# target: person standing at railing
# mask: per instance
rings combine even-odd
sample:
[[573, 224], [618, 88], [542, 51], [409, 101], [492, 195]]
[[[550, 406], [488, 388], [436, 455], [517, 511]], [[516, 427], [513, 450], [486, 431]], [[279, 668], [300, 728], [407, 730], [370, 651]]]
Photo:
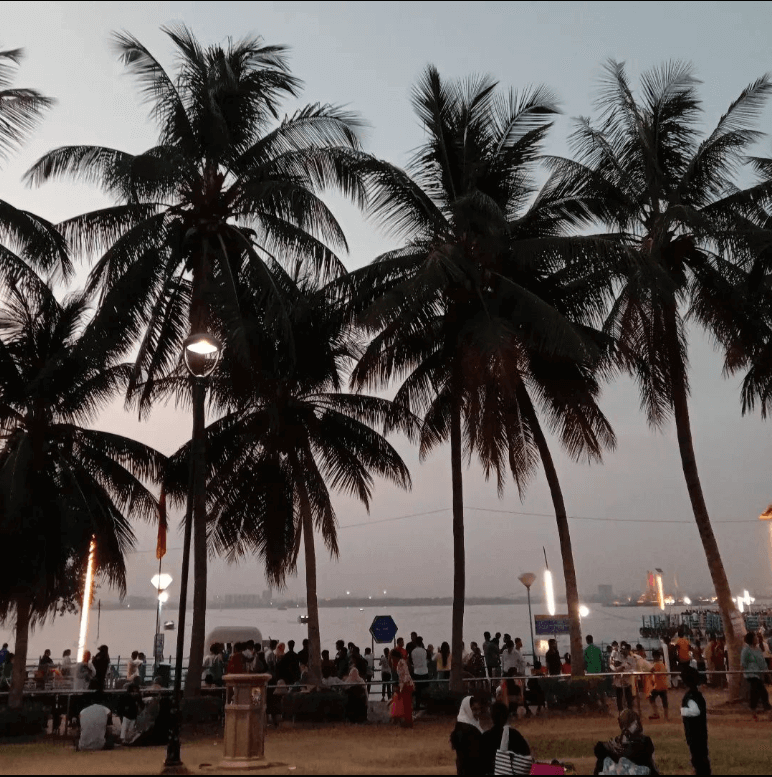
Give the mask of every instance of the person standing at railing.
[[[382, 701], [385, 701], [386, 697], [391, 697], [391, 688], [390, 683], [392, 675], [391, 674], [391, 666], [389, 660], [389, 648], [384, 648], [383, 654], [379, 660], [379, 664], [381, 675], [381, 681]], [[325, 652], [329, 655], [328, 651], [323, 651], [323, 657]], [[323, 662], [323, 672], [324, 670], [324, 660]]]
[[60, 667], [60, 671], [63, 678], [68, 679], [71, 677], [72, 670], [73, 666], [70, 649], [64, 649], [63, 654], [62, 661]]
[[133, 651], [130, 658], [127, 663], [127, 683], [132, 683], [135, 677], [139, 677], [140, 668], [143, 663], [139, 657], [139, 651]]
[[83, 660], [76, 665], [75, 673], [74, 690], [78, 691], [88, 689], [89, 686], [95, 675], [95, 669], [91, 661], [91, 655], [90, 651], [85, 651], [83, 655]]
[[752, 631], [745, 635], [745, 644], [741, 653], [741, 664], [744, 671], [744, 675], [750, 686], [750, 708], [753, 713], [753, 719], [757, 720], [756, 711], [757, 706], [760, 700], [764, 711], [770, 711], [772, 707], [769, 702], [768, 694], [763, 682], [763, 675], [766, 669], [766, 664], [761, 649], [756, 646], [756, 636]]
[[13, 669], [13, 664], [14, 654], [11, 652], [7, 652], [4, 662], [0, 666], [0, 691], [6, 691], [9, 689], [11, 681]]
[[416, 683], [415, 694], [415, 706], [416, 710], [420, 709], [422, 703], [423, 695], [426, 689], [425, 681], [428, 680], [429, 675], [427, 657], [427, 653], [421, 636], [417, 636], [415, 640], [413, 649], [411, 655], [413, 669], [412, 676]]
[[587, 635], [586, 640], [587, 646], [584, 650], [584, 657], [585, 667], [587, 674], [599, 674], [602, 670], [602, 656], [601, 651], [594, 643], [594, 639], [592, 635]]
[[635, 663], [631, 655], [630, 646], [626, 643], [622, 643], [621, 649], [616, 660], [612, 661], [611, 671], [615, 674], [613, 684], [615, 689], [618, 709], [620, 713], [626, 708], [632, 711], [633, 707], [633, 677], [631, 673], [636, 669]]
[[107, 673], [110, 666], [109, 650], [107, 645], [101, 645], [97, 653], [92, 662], [95, 671], [95, 675], [92, 681], [92, 690], [104, 691], [107, 677]]

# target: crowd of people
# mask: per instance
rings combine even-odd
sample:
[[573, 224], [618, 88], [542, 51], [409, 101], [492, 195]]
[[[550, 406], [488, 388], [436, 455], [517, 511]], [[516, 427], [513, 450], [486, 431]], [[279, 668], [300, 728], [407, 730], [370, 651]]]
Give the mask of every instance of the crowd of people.
[[[484, 732], [481, 722], [481, 713], [488, 700], [485, 696], [467, 696], [461, 704], [455, 727], [450, 738], [450, 744], [456, 755], [457, 774], [462, 775], [499, 774], [533, 774], [534, 757], [529, 744], [517, 729], [508, 725], [513, 711], [512, 706], [498, 700], [490, 706], [491, 728]], [[620, 734], [605, 741], [597, 742], [593, 751], [596, 761], [593, 773], [601, 775], [636, 774], [659, 775], [655, 759], [655, 744], [645, 732], [641, 717], [633, 708], [621, 709], [618, 718]], [[694, 773], [698, 775], [711, 775], [708, 745], [707, 706], [699, 687], [701, 682], [700, 673], [689, 665], [681, 671], [680, 678], [686, 690], [681, 701], [680, 712]], [[557, 775], [564, 773], [564, 767], [553, 759], [549, 764]], [[551, 773], [542, 768], [539, 773]]]
[[[352, 722], [366, 722], [371, 691], [389, 703], [389, 715], [393, 723], [412, 728], [415, 711], [422, 708], [430, 691], [447, 688], [452, 659], [449, 643], [443, 641], [437, 649], [413, 631], [407, 644], [402, 637], [377, 656], [372, 649], [338, 639], [334, 652], [322, 650], [320, 679], [309, 676], [309, 640], [303, 640], [299, 651], [292, 640], [211, 645], [203, 667], [202, 688], [222, 688], [225, 674], [260, 673], [268, 675], [268, 713], [277, 724], [285, 695], [332, 689], [345, 697], [345, 717]], [[666, 636], [653, 651], [620, 640], [599, 648], [588, 634], [583, 656], [586, 672], [599, 698], [616, 700], [621, 734], [595, 746], [596, 774], [624, 773], [629, 764], [656, 774], [653, 741], [643, 734], [642, 718], [648, 710], [650, 720], [670, 719], [669, 693], [683, 687], [680, 713], [696, 774], [710, 774], [707, 739], [707, 708], [700, 686], [724, 686], [727, 657], [724, 641], [715, 635], [696, 635], [682, 625], [672, 639]], [[555, 639], [549, 640], [546, 653], [527, 662], [521, 638], [486, 632], [481, 644], [472, 641], [461, 658], [468, 696], [463, 702], [451, 740], [460, 774], [493, 773], [495, 759], [509, 758], [523, 766], [531, 756], [529, 745], [507, 720], [523, 706], [527, 716], [553, 704], [548, 684], [541, 679], [571, 674], [571, 655], [560, 653]], [[69, 649], [56, 664], [47, 649], [40, 658], [34, 681], [40, 686], [53, 676], [71, 679], [73, 689], [97, 691], [80, 714], [80, 749], [110, 748], [117, 742], [129, 745], [163, 742], [168, 728], [169, 699], [155, 693], [167, 685], [160, 675], [148, 684], [148, 664], [144, 654], [135, 650], [126, 664], [126, 677], [117, 679], [105, 644], [92, 656], [87, 650], [79, 662], [73, 661]], [[755, 719], [758, 707], [772, 711], [766, 687], [772, 677], [772, 640], [770, 633], [747, 633], [740, 661], [750, 690], [749, 703]], [[9, 684], [14, 658], [6, 643], [0, 650], [0, 682]], [[117, 706], [109, 707], [102, 692], [113, 674], [111, 686], [124, 689]], [[480, 708], [489, 705], [493, 727], [487, 731], [481, 730]]]

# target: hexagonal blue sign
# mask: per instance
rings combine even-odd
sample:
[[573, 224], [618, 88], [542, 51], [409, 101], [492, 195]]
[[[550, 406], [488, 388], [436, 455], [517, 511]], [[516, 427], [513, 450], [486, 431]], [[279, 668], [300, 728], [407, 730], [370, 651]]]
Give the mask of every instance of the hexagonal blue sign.
[[380, 644], [384, 644], [393, 642], [397, 634], [398, 628], [392, 616], [388, 615], [379, 615], [374, 618], [370, 628], [370, 632], [375, 642]]

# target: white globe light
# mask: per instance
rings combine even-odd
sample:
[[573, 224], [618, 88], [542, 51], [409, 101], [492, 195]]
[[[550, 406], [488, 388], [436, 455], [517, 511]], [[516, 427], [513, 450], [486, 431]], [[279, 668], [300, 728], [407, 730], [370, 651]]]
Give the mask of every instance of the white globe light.
[[589, 608], [585, 605], [580, 605], [579, 610], [580, 617], [587, 617], [590, 613], [590, 612]]

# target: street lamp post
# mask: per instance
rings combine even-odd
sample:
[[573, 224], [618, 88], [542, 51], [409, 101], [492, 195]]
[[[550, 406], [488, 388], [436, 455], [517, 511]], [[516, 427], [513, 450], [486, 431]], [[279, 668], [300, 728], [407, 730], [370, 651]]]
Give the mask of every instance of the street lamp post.
[[183, 354], [185, 365], [193, 380], [192, 391], [193, 417], [189, 474], [184, 531], [177, 641], [175, 663], [175, 673], [169, 737], [164, 772], [180, 772], [183, 766], [180, 755], [180, 713], [182, 689], [182, 670], [184, 647], [186, 610], [193, 519], [205, 508], [206, 475], [205, 470], [205, 402], [206, 380], [216, 368], [223, 347], [218, 339], [206, 333], [190, 335], [183, 343]]
[[154, 641], [154, 659], [156, 667], [159, 662], [157, 645], [158, 641], [158, 636], [161, 631], [161, 620], [162, 604], [168, 601], [169, 596], [167, 590], [173, 581], [172, 576], [167, 573], [160, 573], [160, 560], [159, 562], [159, 573], [153, 576], [150, 581], [152, 586], [156, 589], [157, 593], [156, 625]]
[[529, 616], [529, 625], [532, 647], [532, 653], [534, 665], [536, 661], [535, 645], [533, 627], [533, 623], [531, 611], [530, 588], [536, 580], [536, 574], [528, 572], [519, 576], [519, 581], [526, 587], [527, 591]]

